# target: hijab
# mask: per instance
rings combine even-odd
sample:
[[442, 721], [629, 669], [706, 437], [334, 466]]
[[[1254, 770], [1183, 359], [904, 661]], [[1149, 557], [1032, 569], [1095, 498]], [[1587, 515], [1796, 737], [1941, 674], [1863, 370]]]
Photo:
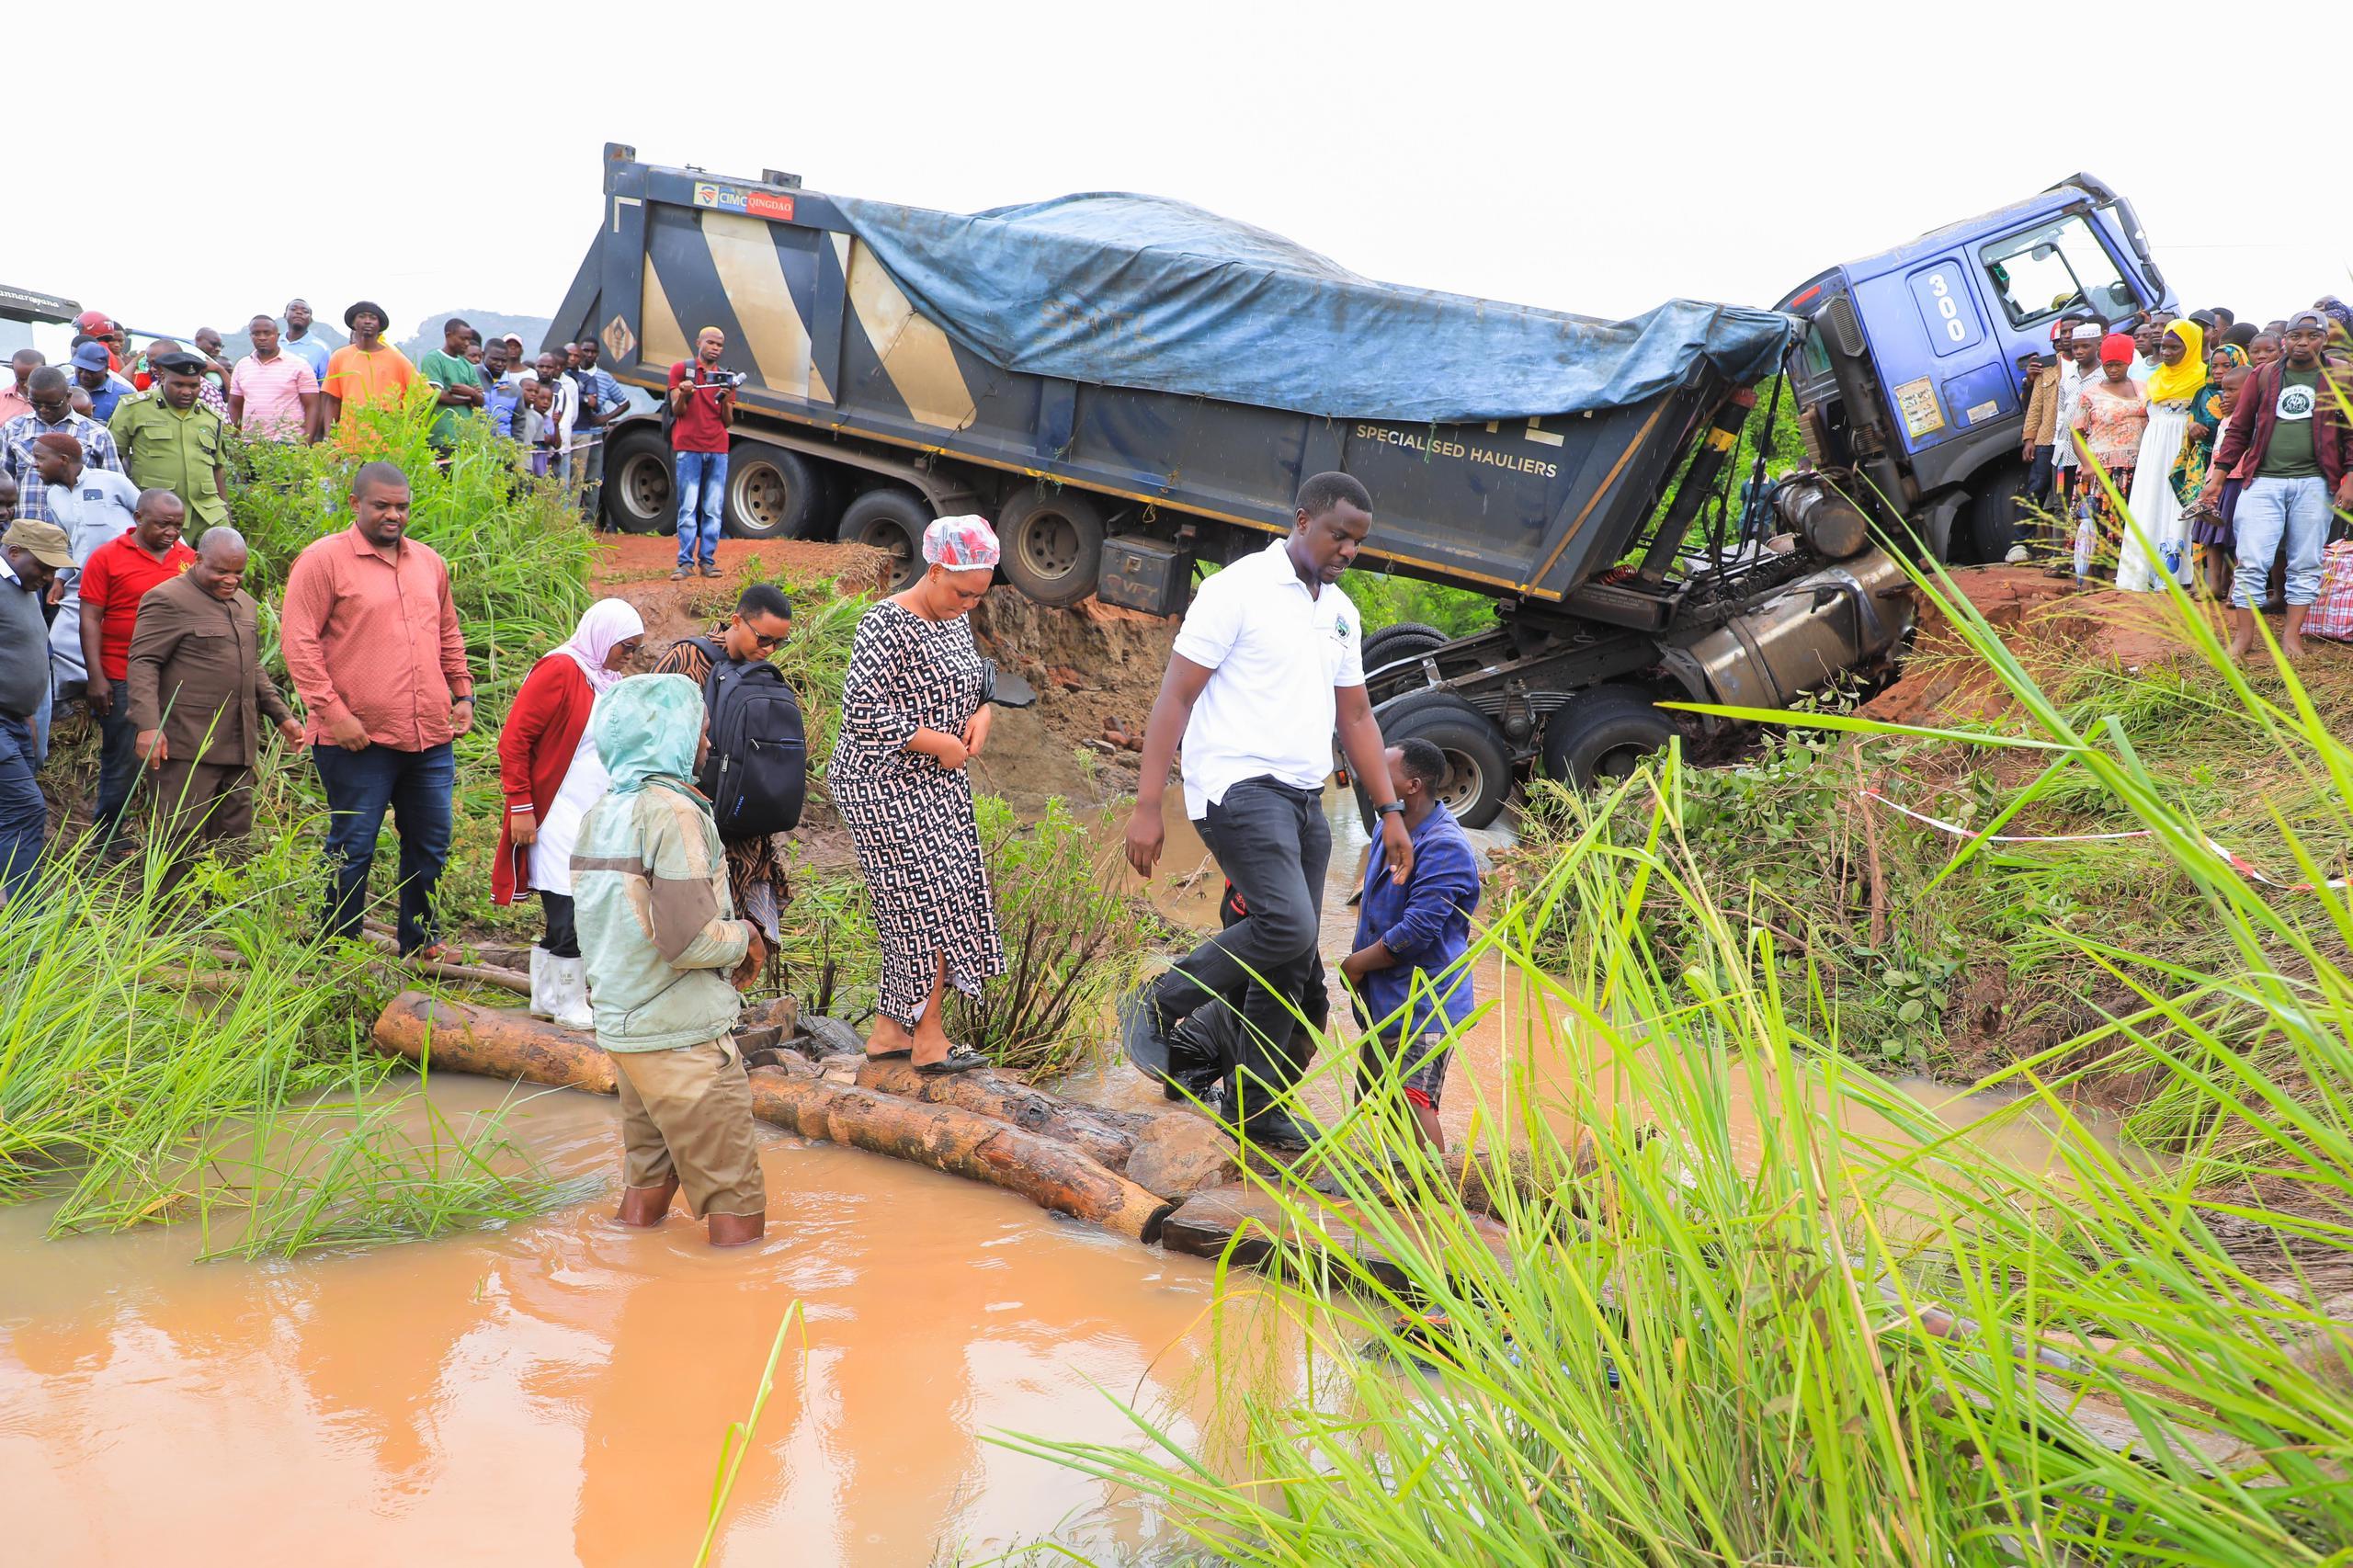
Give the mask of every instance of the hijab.
[[600, 694], [612, 689], [624, 678], [624, 672], [606, 668], [606, 662], [614, 645], [631, 637], [642, 635], [645, 629], [638, 610], [619, 597], [597, 600], [583, 615], [571, 639], [554, 652], [568, 656], [580, 665], [594, 692]]
[[2164, 335], [2178, 339], [2184, 349], [2182, 359], [2175, 365], [2161, 364], [2149, 377], [2143, 392], [2150, 403], [2188, 403], [2206, 382], [2207, 371], [2203, 348], [2204, 331], [2196, 322], [2177, 320], [2167, 324]]
[[683, 675], [645, 675], [624, 678], [597, 702], [591, 725], [597, 752], [610, 778], [609, 793], [627, 794], [639, 791], [657, 777], [690, 783], [705, 720], [701, 687]]
[[2227, 342], [2216, 349], [2212, 358], [2214, 369], [2245, 369], [2251, 363], [2242, 346]]

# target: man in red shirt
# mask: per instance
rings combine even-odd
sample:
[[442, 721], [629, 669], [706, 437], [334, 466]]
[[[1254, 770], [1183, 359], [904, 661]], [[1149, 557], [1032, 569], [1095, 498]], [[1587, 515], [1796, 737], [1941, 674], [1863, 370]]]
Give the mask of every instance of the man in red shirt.
[[404, 472], [391, 462], [363, 464], [351, 480], [352, 528], [307, 545], [290, 571], [280, 615], [281, 653], [307, 710], [307, 734], [331, 813], [326, 845], [333, 877], [326, 919], [329, 933], [352, 939], [359, 936], [366, 887], [384, 815], [391, 810], [401, 844], [397, 886], [401, 954], [440, 957], [431, 928], [431, 901], [451, 844], [454, 736], [472, 728], [473, 686], [445, 562], [433, 550], [405, 536], [412, 493]]
[[676, 525], [679, 545], [674, 580], [691, 575], [699, 554], [701, 574], [717, 578], [716, 554], [729, 462], [727, 428], [734, 410], [734, 381], [719, 367], [726, 338], [721, 328], [704, 327], [698, 335], [695, 360], [674, 363], [668, 376], [674, 455], [674, 483], [678, 498]]
[[136, 728], [119, 687], [127, 678], [128, 656], [142, 598], [151, 589], [177, 577], [198, 560], [195, 552], [181, 541], [185, 510], [182, 501], [170, 490], [152, 488], [141, 492], [133, 510], [134, 527], [94, 551], [80, 576], [80, 639], [87, 678], [86, 702], [100, 729], [102, 743], [98, 794], [93, 809], [93, 828], [110, 840], [137, 778]]

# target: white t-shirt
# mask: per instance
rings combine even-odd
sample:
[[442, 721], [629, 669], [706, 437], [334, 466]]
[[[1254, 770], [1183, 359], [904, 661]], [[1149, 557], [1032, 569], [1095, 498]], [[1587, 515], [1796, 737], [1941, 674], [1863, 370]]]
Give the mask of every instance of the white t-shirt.
[[74, 566], [57, 574], [67, 589], [50, 629], [50, 645], [58, 680], [77, 680], [86, 676], [78, 631], [79, 594], [74, 591], [82, 569], [97, 549], [132, 528], [140, 488], [123, 474], [87, 465], [73, 486], [48, 486], [45, 500], [53, 521], [66, 533]]
[[1238, 781], [1266, 775], [1299, 789], [1317, 789], [1331, 771], [1336, 687], [1363, 686], [1360, 621], [1352, 601], [1336, 585], [1324, 585], [1313, 596], [1293, 569], [1282, 538], [1263, 551], [1235, 562], [1203, 582], [1175, 640], [1173, 652], [1213, 672], [1194, 707], [1182, 744], [1182, 776], [1188, 818], [1198, 820]]
[[2078, 403], [2085, 379], [2082, 369], [2072, 358], [2061, 363], [2060, 371], [2056, 431], [2056, 448], [2052, 461], [2055, 468], [2075, 468], [2078, 461], [2073, 442], [2073, 418]]

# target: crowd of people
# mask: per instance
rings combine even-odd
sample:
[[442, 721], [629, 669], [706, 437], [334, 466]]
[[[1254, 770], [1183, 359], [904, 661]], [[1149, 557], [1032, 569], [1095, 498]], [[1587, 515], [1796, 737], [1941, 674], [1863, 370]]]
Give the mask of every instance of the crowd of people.
[[2161, 311], [2115, 325], [2078, 312], [2053, 324], [2052, 354], [2022, 356], [2027, 414], [2022, 455], [2030, 465], [2026, 499], [2063, 523], [2055, 531], [2024, 521], [2007, 557], [2014, 563], [2043, 555], [2082, 582], [2106, 578], [2121, 591], [2156, 591], [2167, 577], [2230, 608], [2233, 657], [2245, 658], [2255, 646], [2257, 618], [2278, 591], [2285, 608], [2279, 648], [2290, 658], [2302, 656], [2304, 622], [2321, 589], [2323, 553], [2335, 513], [2353, 506], [2353, 310], [2333, 296], [2260, 326], [2220, 307], [2179, 316]]
[[444, 322], [442, 346], [414, 361], [384, 338], [390, 313], [372, 301], [355, 301], [343, 315], [350, 341], [332, 350], [313, 333], [313, 309], [298, 298], [278, 317], [258, 313], [246, 324], [251, 351], [230, 363], [220, 331], [199, 327], [187, 345], [161, 336], [134, 350], [122, 324], [96, 311], [78, 317], [66, 366], [50, 366], [40, 349], [17, 350], [0, 387], [0, 463], [19, 490], [18, 515], [47, 520], [41, 483], [28, 484], [15, 450], [41, 434], [62, 432], [82, 438], [90, 466], [126, 473], [142, 486], [173, 489], [200, 527], [226, 521], [226, 450], [231, 431], [248, 442], [316, 442], [328, 439], [354, 410], [401, 401], [417, 385], [430, 386], [438, 411], [430, 438], [447, 449], [467, 410], [478, 413], [501, 439], [516, 443], [517, 467], [574, 485], [585, 516], [598, 517], [606, 430], [630, 405], [621, 383], [600, 367], [601, 347], [593, 338], [531, 354], [515, 333], [490, 338], [460, 318]]

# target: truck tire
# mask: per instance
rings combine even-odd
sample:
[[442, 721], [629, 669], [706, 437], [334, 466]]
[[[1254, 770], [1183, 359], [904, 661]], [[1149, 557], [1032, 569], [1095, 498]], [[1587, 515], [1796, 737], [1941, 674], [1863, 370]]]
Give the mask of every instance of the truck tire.
[[[1374, 711], [1384, 742], [1392, 745], [1411, 737], [1427, 740], [1446, 754], [1450, 770], [1438, 794], [1464, 827], [1488, 827], [1501, 813], [1514, 783], [1507, 744], [1490, 720], [1465, 699], [1445, 689], [1410, 692], [1381, 704]], [[1370, 813], [1370, 803], [1359, 782], [1356, 793], [1370, 833], [1376, 829]]]
[[1029, 486], [1015, 492], [1001, 507], [996, 523], [1004, 575], [1015, 587], [1037, 603], [1056, 608], [1073, 606], [1094, 593], [1101, 572], [1105, 530], [1101, 511], [1089, 496], [1064, 487]]
[[1643, 757], [1665, 746], [1678, 732], [1672, 719], [1656, 709], [1649, 694], [1636, 687], [1612, 685], [1595, 687], [1576, 695], [1552, 714], [1544, 733], [1542, 756], [1546, 777], [1580, 790], [1592, 789], [1597, 782], [1625, 777]]
[[797, 452], [760, 442], [741, 439], [732, 446], [725, 498], [724, 530], [732, 537], [760, 540], [805, 538], [821, 514], [824, 490], [813, 463]]
[[1418, 657], [1434, 651], [1450, 639], [1438, 628], [1422, 623], [1400, 623], [1375, 631], [1364, 639], [1360, 647], [1363, 667], [1369, 672], [1397, 660]]
[[1972, 480], [1965, 522], [1977, 564], [2000, 565], [2016, 536], [2015, 530], [2022, 517], [2017, 503], [2025, 495], [2029, 470], [2022, 463], [2006, 462], [1984, 471]]
[[675, 525], [675, 494], [670, 449], [659, 428], [649, 422], [633, 426], [614, 437], [608, 450], [601, 501], [608, 520], [620, 531], [639, 535], [673, 531]]
[[923, 532], [936, 517], [927, 502], [911, 491], [884, 485], [866, 492], [846, 507], [836, 534], [840, 541], [869, 544], [890, 552], [899, 563], [883, 591], [895, 592], [908, 585], [922, 572], [921, 545]]

